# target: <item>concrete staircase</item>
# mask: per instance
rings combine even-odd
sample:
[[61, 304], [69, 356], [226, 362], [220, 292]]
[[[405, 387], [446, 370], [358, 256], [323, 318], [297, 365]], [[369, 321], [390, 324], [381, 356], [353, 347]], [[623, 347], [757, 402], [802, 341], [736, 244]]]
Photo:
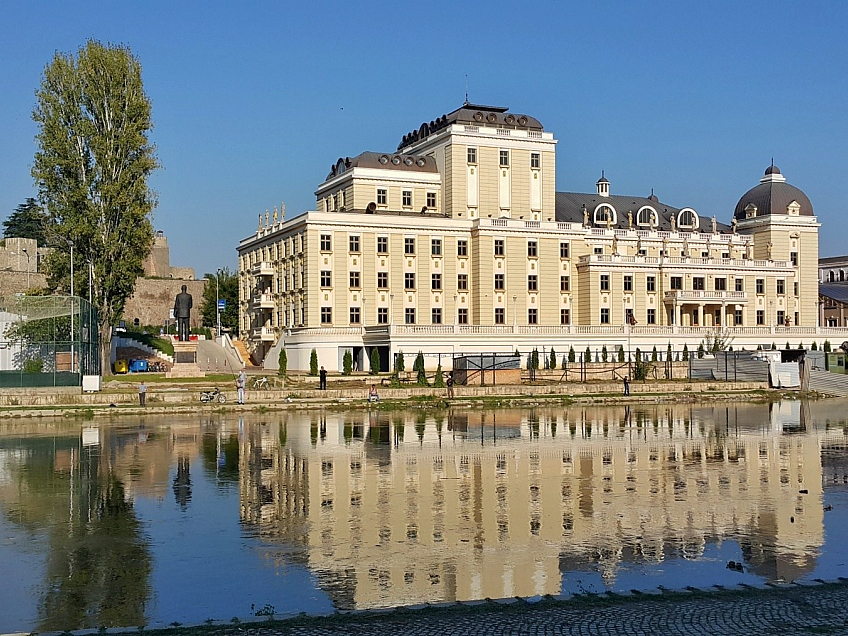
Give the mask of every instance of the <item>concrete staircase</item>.
[[245, 364], [248, 369], [252, 368], [257, 369], [259, 368], [251, 356], [244, 342], [240, 339], [232, 339], [232, 345], [236, 348]]

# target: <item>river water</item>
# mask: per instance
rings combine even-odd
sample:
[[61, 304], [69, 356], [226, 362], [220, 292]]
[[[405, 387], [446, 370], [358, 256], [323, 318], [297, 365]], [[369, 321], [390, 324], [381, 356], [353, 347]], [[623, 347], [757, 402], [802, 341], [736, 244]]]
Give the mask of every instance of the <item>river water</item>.
[[848, 549], [839, 534], [848, 524], [848, 401], [829, 400], [812, 403], [547, 407], [490, 410], [320, 411], [115, 418], [111, 421], [14, 420], [0, 424], [0, 632], [122, 626], [161, 626], [277, 614], [316, 613], [447, 601], [761, 582], [786, 582], [847, 576]]

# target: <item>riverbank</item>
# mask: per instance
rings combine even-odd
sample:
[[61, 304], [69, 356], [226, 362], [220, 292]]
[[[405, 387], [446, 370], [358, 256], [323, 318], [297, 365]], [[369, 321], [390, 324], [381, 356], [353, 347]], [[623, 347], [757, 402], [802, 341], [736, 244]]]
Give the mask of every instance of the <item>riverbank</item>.
[[[255, 622], [242, 621], [235, 618], [226, 623], [212, 623], [190, 627], [174, 625], [166, 629], [145, 629], [144, 633], [156, 636], [305, 636], [354, 635], [358, 636], [504, 634], [730, 634], [739, 635], [782, 634], [848, 634], [848, 578], [831, 582], [818, 581], [802, 584], [718, 587], [702, 589], [692, 587], [675, 591], [662, 589], [624, 594], [592, 594], [558, 597], [515, 598], [464, 603], [449, 603], [383, 610], [339, 612], [326, 616], [299, 616], [282, 620], [276, 619], [270, 607], [256, 609]], [[128, 630], [111, 630], [107, 633], [139, 633], [139, 627]], [[84, 630], [72, 634], [97, 634], [98, 630]]]
[[446, 406], [521, 406], [540, 401], [566, 403], [630, 403], [668, 401], [728, 400], [753, 397], [765, 401], [778, 400], [798, 393], [770, 389], [762, 382], [676, 381], [633, 382], [630, 387], [630, 395], [624, 397], [621, 384], [611, 382], [528, 383], [490, 386], [458, 386], [449, 401], [444, 388], [410, 386], [401, 388], [379, 387], [380, 402], [372, 404], [367, 401], [369, 383], [367, 379], [330, 383], [327, 390], [317, 390], [312, 383], [293, 384], [287, 388], [247, 391], [247, 404], [237, 405], [235, 389], [223, 391], [227, 402], [200, 403], [200, 392], [215, 386], [215, 382], [150, 382], [147, 386], [147, 402], [144, 408], [138, 404], [137, 384], [121, 380], [113, 381], [100, 393], [83, 393], [77, 388], [0, 389], [0, 418], [19, 417], [91, 417], [102, 415], [141, 413], [187, 413], [201, 411], [237, 411], [365, 407], [385, 410], [409, 405]]

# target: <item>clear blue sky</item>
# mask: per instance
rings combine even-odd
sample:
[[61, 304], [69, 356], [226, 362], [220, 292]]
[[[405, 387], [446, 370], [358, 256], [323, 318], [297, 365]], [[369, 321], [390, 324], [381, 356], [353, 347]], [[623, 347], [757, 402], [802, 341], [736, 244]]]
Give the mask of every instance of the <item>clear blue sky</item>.
[[647, 195], [653, 187], [662, 201], [729, 222], [736, 200], [759, 180], [772, 157], [789, 181], [808, 193], [822, 227], [820, 255], [847, 254], [844, 180], [848, 159], [848, 5], [844, 2], [561, 2], [248, 2], [3, 2], [0, 24], [0, 220], [35, 191], [30, 174], [36, 130], [30, 116], [42, 71], [56, 51], [75, 51], [89, 38], [128, 45], [141, 61], [155, 124], [152, 135], [162, 167], [151, 181], [160, 198], [153, 223], [169, 237], [173, 265], [195, 267], [199, 276], [220, 266], [235, 267], [237, 242], [256, 230], [257, 215], [285, 201], [289, 217], [314, 207], [314, 191], [338, 156], [395, 149], [403, 134], [463, 103], [467, 73], [470, 102], [505, 106], [535, 116], [558, 138], [557, 190], [589, 192], [604, 169], [613, 193]]

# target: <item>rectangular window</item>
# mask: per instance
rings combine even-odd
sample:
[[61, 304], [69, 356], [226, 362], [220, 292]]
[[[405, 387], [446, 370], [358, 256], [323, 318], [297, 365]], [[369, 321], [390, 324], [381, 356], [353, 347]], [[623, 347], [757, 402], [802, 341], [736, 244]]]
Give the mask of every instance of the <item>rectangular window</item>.
[[457, 289], [463, 291], [468, 289], [468, 274], [458, 274], [457, 279]]
[[509, 167], [509, 150], [500, 150], [499, 155], [499, 165], [502, 167]]
[[798, 282], [794, 282], [793, 285], [793, 292], [796, 297], [799, 295], [799, 284]]
[[536, 168], [536, 169], [540, 168], [540, 153], [532, 152], [530, 156], [530, 162], [531, 168]]
[[412, 191], [404, 190], [402, 193], [402, 205], [405, 207], [412, 207]]
[[570, 325], [570, 310], [566, 308], [560, 310], [560, 319], [562, 325]]
[[350, 315], [350, 324], [360, 324], [360, 307], [349, 307]]
[[405, 275], [405, 282], [404, 287], [408, 290], [415, 290], [415, 273], [411, 272], [407, 272]]
[[692, 325], [696, 326], [699, 325], [699, 320], [700, 316], [699, 309], [698, 310], [697, 308], [692, 310]]
[[404, 314], [405, 324], [415, 324], [415, 308], [406, 308]]
[[328, 234], [320, 234], [320, 251], [331, 251], [331, 236]]
[[600, 311], [600, 324], [610, 324], [610, 310], [607, 308], [602, 308]]
[[378, 310], [378, 324], [388, 324], [389, 311], [387, 307], [379, 307]]
[[623, 279], [623, 290], [626, 292], [633, 292], [633, 275], [625, 275]]
[[656, 324], [656, 310], [654, 309], [647, 309], [647, 324]]
[[495, 308], [494, 313], [494, 323], [500, 325], [505, 324], [505, 308]]
[[787, 318], [785, 316], [785, 312], [782, 310], [778, 310], [777, 313], [777, 325], [782, 326], [785, 324], [788, 326]]
[[407, 255], [415, 255], [415, 238], [408, 237], [404, 239], [404, 253]]
[[477, 164], [477, 149], [472, 147], [467, 147], [467, 163], [472, 164]]
[[794, 251], [790, 253], [790, 257], [791, 263], [793, 267], [797, 267], [798, 265], [798, 252]]
[[560, 258], [569, 258], [570, 250], [570, 244], [567, 242], [560, 242]]
[[321, 324], [332, 324], [332, 307], [321, 307]]
[[431, 324], [442, 324], [442, 308], [431, 308]]
[[504, 240], [500, 239], [494, 239], [494, 256], [504, 256], [505, 250]]
[[755, 288], [756, 294], [764, 294], [764, 279], [756, 279], [756, 283]]
[[594, 254], [598, 254], [599, 255], [603, 254], [603, 247], [594, 247], [593, 252]]
[[321, 287], [332, 287], [332, 275], [331, 271], [327, 270], [322, 270], [320, 276], [320, 281]]
[[538, 324], [538, 310], [535, 308], [529, 308], [528, 311], [528, 324], [533, 325]]
[[442, 256], [442, 239], [431, 239], [431, 256]]
[[704, 277], [693, 277], [692, 282], [692, 289], [694, 290], [701, 291], [705, 289], [705, 281]]
[[457, 240], [457, 255], [464, 257], [468, 255], [467, 244], [467, 240]]
[[388, 237], [377, 237], [377, 254], [388, 254]]
[[656, 276], [647, 276], [646, 281], [646, 291], [651, 292], [656, 291]]
[[349, 236], [349, 252], [354, 253], [360, 253], [360, 236]]
[[436, 193], [432, 192], [428, 192], [426, 195], [426, 202], [427, 208], [434, 209], [437, 207], [436, 198]]
[[505, 290], [505, 274], [495, 274], [494, 279], [494, 290]]
[[630, 308], [625, 308], [625, 323], [632, 326], [637, 325], [634, 314], [634, 310]]
[[785, 282], [783, 279], [780, 279], [776, 280], [776, 294], [781, 295], [785, 294]]
[[794, 312], [794, 325], [797, 326], [799, 325], [799, 312]]
[[743, 311], [740, 309], [735, 309], [734, 314], [734, 322], [735, 326], [742, 326], [743, 324]]
[[360, 272], [356, 271], [351, 271], [349, 274], [350, 287], [354, 289], [360, 288]]
[[431, 290], [442, 290], [442, 275], [439, 273], [435, 273], [431, 275]]
[[682, 277], [676, 276], [672, 276], [670, 279], [670, 290], [682, 290], [683, 285], [683, 281]]
[[560, 277], [560, 288], [561, 292], [566, 292], [570, 291], [570, 277], [564, 275]]
[[377, 199], [376, 203], [379, 205], [387, 205], [387, 189], [377, 188]]
[[538, 253], [538, 246], [537, 241], [528, 241], [527, 246], [527, 257], [537, 257]]
[[735, 291], [738, 292], [743, 292], [744, 290], [744, 279], [742, 278], [736, 278], [735, 281]]
[[600, 274], [600, 291], [609, 291], [610, 287], [610, 276], [607, 274]]
[[538, 282], [537, 275], [528, 275], [528, 291], [537, 291], [538, 287]]
[[380, 289], [387, 289], [389, 286], [389, 272], [377, 272], [377, 287]]
[[726, 291], [726, 278], [714, 278], [714, 291]]
[[759, 327], [765, 324], [764, 310], [757, 310], [756, 313], [756, 323]]
[[468, 308], [461, 308], [457, 310], [457, 318], [458, 324], [468, 324]]

